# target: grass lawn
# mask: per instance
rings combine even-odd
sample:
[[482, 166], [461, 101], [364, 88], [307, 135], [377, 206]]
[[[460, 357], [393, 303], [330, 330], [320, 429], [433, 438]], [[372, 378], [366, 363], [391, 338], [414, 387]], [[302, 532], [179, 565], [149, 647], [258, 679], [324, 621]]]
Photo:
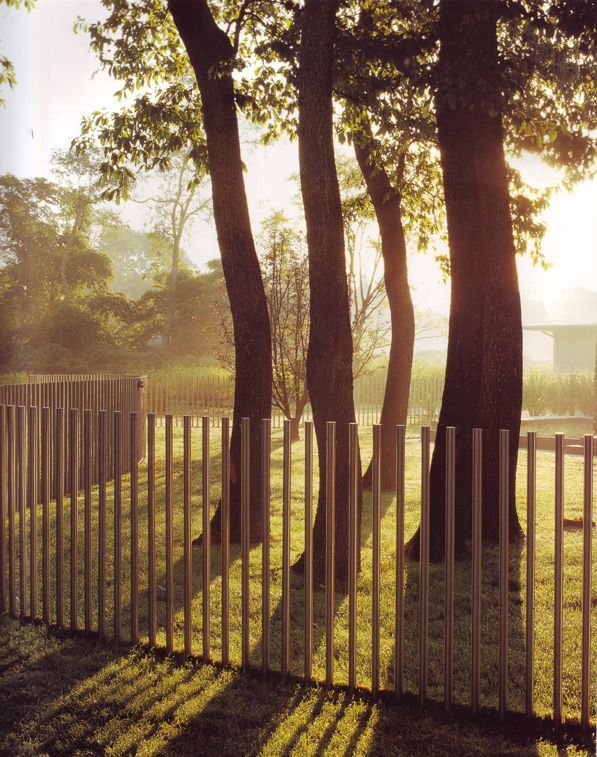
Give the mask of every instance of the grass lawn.
[[10, 755], [100, 754], [181, 755], [310, 755], [317, 754], [340, 755], [576, 755], [592, 753], [593, 748], [555, 735], [544, 725], [511, 718], [504, 726], [488, 716], [473, 722], [461, 711], [449, 717], [433, 705], [422, 713], [410, 700], [399, 705], [317, 687], [306, 688], [294, 682], [264, 681], [258, 677], [174, 657], [167, 658], [141, 649], [119, 649], [79, 637], [73, 638], [3, 617], [0, 621], [0, 753]]
[[[295, 748], [297, 752], [364, 753], [554, 753], [561, 747], [538, 736], [527, 742], [510, 728], [502, 732], [495, 724], [482, 728], [459, 718], [447, 721], [432, 708], [429, 715], [414, 713], [408, 704], [397, 708], [340, 692], [301, 688], [292, 683], [271, 683], [193, 662], [180, 663], [134, 650], [114, 650], [80, 638], [70, 639], [5, 619], [2, 626], [1, 691], [7, 703], [0, 714], [1, 747], [7, 752], [126, 752], [142, 742], [145, 752], [259, 752], [277, 754]], [[538, 454], [535, 711], [543, 717], [551, 711], [553, 672], [553, 453]], [[571, 530], [565, 532], [563, 717], [576, 719], [580, 704], [582, 532]], [[524, 705], [525, 547], [523, 543], [511, 548], [510, 603], [509, 709], [522, 712]], [[486, 545], [483, 558], [482, 666], [481, 705], [493, 708], [497, 703], [498, 584], [496, 548]], [[392, 688], [395, 500], [387, 494], [382, 503], [381, 687]], [[470, 566], [462, 561], [456, 568], [454, 699], [465, 706], [470, 697]], [[366, 687], [370, 684], [371, 618], [371, 496], [365, 494], [362, 568], [358, 589], [358, 684]], [[272, 667], [279, 667], [281, 571], [281, 435], [276, 431], [273, 441], [272, 479]], [[431, 566], [429, 629], [429, 696], [439, 701], [443, 694], [443, 565]], [[182, 429], [175, 429], [175, 648], [182, 650]], [[407, 690], [416, 693], [418, 664], [417, 563], [406, 563], [405, 682]], [[292, 555], [298, 558], [303, 546], [303, 449], [300, 443], [293, 445]], [[293, 576], [291, 590], [291, 673], [301, 675], [303, 664], [303, 588], [299, 576]], [[417, 528], [419, 507], [419, 444], [412, 438], [407, 443], [406, 538]], [[260, 664], [261, 548], [251, 551], [251, 658], [256, 667]], [[582, 459], [566, 456], [565, 516], [574, 519], [582, 516]], [[231, 577], [231, 662], [240, 662], [240, 554], [233, 545]], [[164, 584], [164, 476], [163, 429], [158, 429], [157, 494], [158, 584]], [[348, 602], [338, 594], [335, 632], [337, 683], [347, 683]], [[144, 465], [140, 467], [140, 545], [141, 635], [147, 634]], [[128, 634], [129, 574], [128, 477], [123, 481], [123, 637]], [[214, 546], [212, 572], [212, 656], [217, 661], [220, 655], [220, 551]], [[324, 675], [323, 592], [314, 592], [314, 674], [320, 681]], [[201, 549], [194, 549], [193, 649], [198, 655], [201, 648]], [[200, 533], [200, 429], [193, 429], [193, 535]], [[212, 429], [212, 507], [219, 498], [219, 433]], [[112, 491], [109, 485], [107, 603], [112, 610]], [[520, 519], [525, 524], [526, 453], [521, 452], [518, 477]], [[165, 605], [158, 602], [159, 646], [165, 646]], [[371, 431], [363, 428], [361, 438], [363, 461], [371, 452]], [[79, 536], [82, 588], [83, 532]], [[597, 637], [594, 633], [592, 655], [597, 659]], [[79, 524], [83, 525], [83, 505], [80, 501]], [[70, 574], [67, 549], [65, 579]], [[510, 733], [510, 741], [503, 740], [499, 733]], [[65, 618], [69, 617], [67, 586]], [[68, 505], [65, 522], [68, 545]], [[593, 627], [597, 607], [593, 599]]]

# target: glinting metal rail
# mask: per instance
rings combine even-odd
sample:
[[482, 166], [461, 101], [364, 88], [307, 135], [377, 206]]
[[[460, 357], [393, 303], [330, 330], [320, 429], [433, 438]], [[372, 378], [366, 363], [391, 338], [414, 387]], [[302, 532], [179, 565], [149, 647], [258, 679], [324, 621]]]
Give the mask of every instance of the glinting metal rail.
[[[164, 631], [166, 651], [175, 651], [176, 590], [182, 578], [183, 653], [194, 655], [196, 627], [202, 626], [201, 658], [230, 664], [231, 468], [229, 419], [221, 418], [220, 534], [221, 644], [212, 650], [212, 554], [209, 528], [213, 508], [211, 418], [201, 417], [200, 519], [194, 519], [193, 417], [184, 415], [182, 434], [182, 470], [176, 456], [174, 416], [166, 415], [164, 439], [163, 500], [156, 490], [156, 416], [149, 414], [145, 423], [137, 411], [49, 407], [0, 405], [0, 611], [64, 628], [66, 612], [71, 630], [84, 629], [102, 639], [159, 645]], [[270, 527], [272, 513], [271, 490], [272, 422], [265, 418], [260, 425], [260, 460], [251, 460], [251, 421], [243, 418], [240, 439], [240, 541], [241, 594], [240, 607], [241, 667], [252, 668], [251, 627], [251, 586], [261, 581], [261, 668], [265, 676], [274, 668], [284, 676], [297, 669], [296, 648], [291, 644], [296, 598], [291, 586], [291, 557], [295, 551], [291, 517], [294, 490], [290, 421], [283, 425], [282, 450], [280, 626], [273, 626], [270, 599], [272, 569]], [[395, 556], [382, 553], [381, 427], [374, 424], [371, 511], [371, 635], [370, 639], [371, 689], [374, 696], [382, 690], [382, 609], [393, 599], [393, 692], [398, 699], [405, 694], [405, 513], [406, 429], [396, 427]], [[563, 668], [564, 506], [565, 438], [555, 436], [553, 658], [553, 723], [577, 716], [584, 728], [591, 726], [591, 593], [594, 442], [591, 435], [584, 436], [583, 497], [580, 711], [574, 714], [564, 700]], [[456, 566], [455, 562], [457, 429], [449, 426], [445, 432], [443, 700], [447, 711], [454, 705], [455, 674], [461, 661], [455, 653]], [[473, 714], [481, 710], [482, 602], [481, 594], [483, 475], [491, 461], [482, 458], [483, 432], [474, 428], [471, 438], [471, 657], [470, 704]], [[325, 530], [324, 581], [322, 601], [325, 684], [337, 682], [335, 666], [342, 648], [335, 644], [337, 617], [335, 519], [340, 511], [336, 499], [336, 423], [328, 422], [325, 428]], [[508, 431], [499, 432], [498, 648], [496, 689], [499, 715], [504, 719], [509, 712], [508, 677], [510, 591], [509, 587], [510, 443]], [[423, 707], [429, 699], [430, 614], [431, 430], [425, 426], [421, 431], [420, 504], [421, 511], [418, 601], [418, 696]], [[527, 435], [524, 708], [529, 717], [534, 714], [537, 461], [535, 434]], [[357, 630], [359, 565], [358, 425], [352, 423], [348, 435], [348, 610], [347, 679], [350, 690], [367, 682], [357, 680], [359, 641]], [[304, 425], [304, 568], [302, 669], [305, 681], [313, 680], [314, 622], [313, 588], [313, 423]], [[193, 621], [193, 522], [202, 523], [201, 618]], [[250, 532], [254, 507], [262, 531], [260, 577], [251, 572], [250, 558], [256, 541]], [[384, 595], [380, 568], [393, 558], [395, 596]], [[164, 554], [165, 614], [159, 617], [158, 554]], [[251, 498], [251, 465], [258, 465], [262, 492], [260, 503]], [[272, 636], [279, 627], [280, 663], [271, 661]], [[173, 565], [182, 523], [182, 575]], [[113, 563], [107, 559], [107, 521], [112, 525]], [[130, 613], [130, 630], [124, 631], [123, 600]], [[139, 572], [147, 564], [147, 600]], [[164, 544], [159, 544], [157, 522], [165, 522]], [[127, 573], [130, 580], [130, 596], [120, 593]], [[70, 512], [66, 534], [64, 518], [65, 492]], [[113, 586], [113, 607], [108, 609], [107, 585]], [[69, 566], [69, 592], [65, 598], [65, 568]], [[176, 480], [182, 480], [182, 498], [176, 495]], [[123, 526], [129, 526], [130, 541], [123, 541]], [[146, 443], [139, 449], [140, 425]], [[93, 399], [91, 391], [81, 399]]]

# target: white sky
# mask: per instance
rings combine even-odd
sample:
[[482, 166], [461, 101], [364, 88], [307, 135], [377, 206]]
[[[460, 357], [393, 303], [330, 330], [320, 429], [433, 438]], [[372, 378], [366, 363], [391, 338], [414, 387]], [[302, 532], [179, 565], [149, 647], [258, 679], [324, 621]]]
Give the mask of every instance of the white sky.
[[[89, 50], [87, 36], [73, 34], [73, 25], [79, 15], [93, 21], [103, 13], [98, 0], [40, 0], [38, 7], [31, 13], [3, 8], [0, 12], [0, 51], [15, 63], [18, 83], [14, 90], [4, 92], [8, 104], [0, 111], [0, 173], [11, 172], [22, 177], [48, 174], [50, 151], [55, 147], [65, 148], [77, 133], [82, 115], [104, 107], [114, 107], [112, 95], [117, 85], [103, 72], [97, 72], [97, 61]], [[570, 194], [562, 192], [555, 195], [545, 217], [548, 229], [542, 249], [553, 266], [548, 272], [532, 266], [528, 260], [518, 260], [523, 307], [534, 301], [542, 302], [552, 314], [563, 291], [578, 288], [597, 290], [597, 180], [580, 185]], [[288, 177], [298, 172], [297, 144], [281, 143], [263, 150], [248, 142], [243, 147], [243, 157], [247, 165], [246, 186], [255, 232], [261, 219], [273, 210], [282, 209], [291, 214], [297, 186]], [[416, 305], [420, 310], [448, 311], [449, 291], [431, 257], [412, 252], [410, 263], [410, 278]], [[201, 224], [185, 246], [191, 258], [200, 264], [219, 255], [214, 230]], [[528, 182], [543, 186], [557, 183], [557, 174], [536, 158], [527, 155], [518, 165]], [[144, 224], [138, 205], [123, 210], [126, 220], [139, 227]], [[597, 321], [597, 313], [591, 313], [588, 319]]]

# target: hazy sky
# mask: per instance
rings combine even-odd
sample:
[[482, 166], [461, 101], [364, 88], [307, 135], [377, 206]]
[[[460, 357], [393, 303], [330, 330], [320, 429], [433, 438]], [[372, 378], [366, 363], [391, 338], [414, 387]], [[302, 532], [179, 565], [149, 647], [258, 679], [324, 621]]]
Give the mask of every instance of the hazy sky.
[[[117, 87], [104, 72], [97, 72], [97, 61], [88, 48], [88, 37], [72, 33], [78, 15], [93, 20], [103, 14], [98, 0], [41, 0], [33, 13], [3, 9], [0, 13], [0, 51], [14, 61], [18, 80], [17, 88], [6, 93], [7, 104], [0, 112], [0, 172], [11, 172], [23, 176], [48, 174], [50, 153], [53, 147], [65, 147], [77, 133], [82, 115], [113, 104], [112, 93]], [[519, 260], [520, 283], [524, 307], [535, 301], [541, 301], [552, 312], [563, 291], [579, 287], [597, 291], [597, 181], [578, 186], [571, 195], [563, 192], [555, 195], [545, 218], [548, 228], [543, 247], [544, 253], [554, 266], [547, 272], [532, 266], [528, 260]], [[282, 143], [267, 149], [258, 148], [246, 140], [243, 156], [248, 167], [246, 182], [252, 218], [256, 229], [262, 218], [274, 209], [290, 209], [297, 190], [289, 177], [298, 171], [296, 143]], [[418, 308], [448, 311], [449, 291], [431, 257], [412, 252], [410, 262], [410, 278]], [[200, 264], [218, 255], [213, 228], [203, 225], [198, 227], [186, 246], [191, 257]], [[557, 183], [558, 175], [537, 159], [528, 156], [519, 165], [527, 182], [545, 186]], [[128, 221], [142, 226], [138, 207], [124, 209]]]

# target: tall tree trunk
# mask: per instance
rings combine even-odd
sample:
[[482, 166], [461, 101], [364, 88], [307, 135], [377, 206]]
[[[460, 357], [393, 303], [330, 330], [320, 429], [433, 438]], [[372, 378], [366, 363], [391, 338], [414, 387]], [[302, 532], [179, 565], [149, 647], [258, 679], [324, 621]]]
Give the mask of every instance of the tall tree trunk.
[[[509, 429], [509, 507], [510, 539], [521, 533], [516, 510], [515, 483], [522, 399], [522, 338], [521, 311], [504, 152], [501, 115], [501, 88], [496, 31], [498, 2], [480, 4], [475, 0], [442, 0], [440, 7], [440, 52], [437, 97], [438, 128], [449, 236], [451, 271], [451, 301], [445, 386], [431, 468], [431, 556], [438, 559], [444, 553], [445, 427], [456, 426], [456, 548], [461, 554], [471, 534], [471, 488], [472, 429], [483, 428], [483, 536], [497, 541], [499, 519], [498, 502], [499, 480], [498, 471], [499, 429]], [[418, 532], [409, 545], [414, 549], [418, 544]]]
[[[228, 37], [215, 22], [206, 0], [169, 0], [169, 8], [189, 56], [200, 91], [212, 189], [214, 217], [233, 322], [235, 349], [235, 385], [232, 435], [231, 440], [231, 538], [237, 542], [240, 536], [240, 421], [243, 416], [251, 419], [251, 482], [251, 539], [256, 541], [261, 539], [260, 435], [261, 419], [271, 417], [272, 370], [270, 325], [264, 288], [252, 233], [244, 184], [237, 117], [231, 68], [234, 52]], [[212, 523], [212, 532], [216, 539], [219, 533], [220, 511], [219, 507]]]
[[307, 357], [307, 383], [312, 408], [318, 447], [319, 469], [319, 500], [314, 525], [314, 572], [318, 581], [324, 576], [325, 541], [326, 421], [336, 421], [335, 522], [336, 578], [338, 589], [346, 586], [348, 562], [348, 424], [355, 421], [353, 394], [351, 324], [340, 195], [334, 157], [332, 87], [336, 14], [338, 3], [330, 0], [306, 0], [303, 12], [298, 79], [300, 180], [306, 220], [309, 263], [310, 309], [310, 330]]
[[[399, 192], [393, 187], [384, 168], [376, 162], [374, 138], [368, 125], [361, 133], [355, 135], [354, 142], [355, 155], [366, 184], [375, 212], [379, 228], [384, 269], [384, 279], [390, 309], [391, 325], [391, 339], [387, 375], [380, 421], [382, 428], [381, 463], [381, 485], [383, 490], [394, 490], [396, 481], [396, 425], [406, 423], [407, 417], [415, 332], [414, 310], [408, 281], [406, 244], [401, 215], [401, 200]], [[363, 486], [370, 490], [372, 483], [372, 464], [371, 462], [363, 478]]]

